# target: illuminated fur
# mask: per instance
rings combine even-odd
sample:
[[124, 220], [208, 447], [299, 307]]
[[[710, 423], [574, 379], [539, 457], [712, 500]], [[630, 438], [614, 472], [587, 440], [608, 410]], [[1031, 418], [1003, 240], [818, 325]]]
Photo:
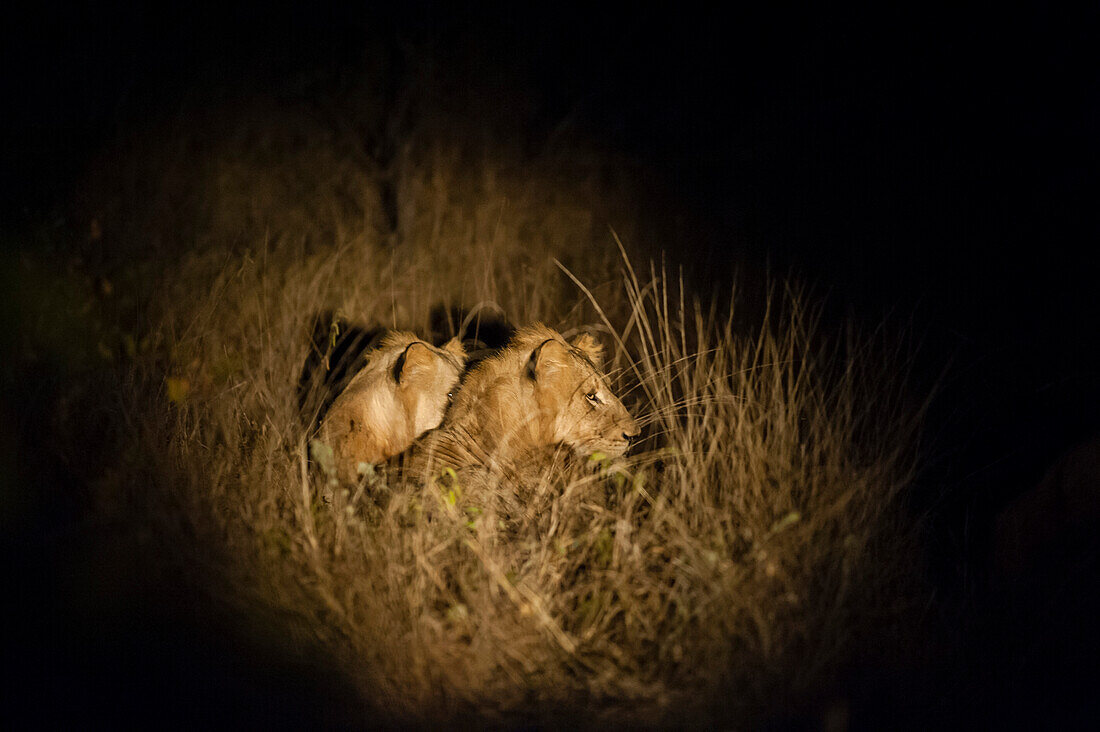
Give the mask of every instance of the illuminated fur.
[[598, 370], [603, 358], [599, 343], [584, 333], [569, 343], [558, 333], [538, 323], [519, 330], [505, 349], [475, 366], [465, 378], [442, 427], [429, 435], [416, 451], [435, 456], [440, 462], [457, 467], [506, 463], [519, 456], [564, 444], [582, 456], [599, 452], [611, 457], [621, 456], [639, 431], [634, 420], [610, 389]]
[[375, 464], [406, 450], [419, 436], [440, 424], [465, 363], [465, 350], [459, 341], [451, 340], [441, 348], [435, 348], [411, 333], [395, 332], [385, 337], [376, 351], [371, 354], [365, 367], [356, 374], [347, 387], [336, 399], [321, 425], [320, 439], [333, 449], [338, 476], [343, 480], [355, 480], [359, 463]]

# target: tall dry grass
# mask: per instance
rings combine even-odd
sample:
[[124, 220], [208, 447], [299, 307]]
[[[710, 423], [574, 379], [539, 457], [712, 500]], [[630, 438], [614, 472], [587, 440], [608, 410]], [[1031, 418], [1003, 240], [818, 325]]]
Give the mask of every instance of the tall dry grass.
[[[378, 171], [338, 154], [347, 141], [339, 135], [313, 135], [310, 119], [247, 115], [220, 140], [178, 157], [148, 186], [179, 190], [199, 223], [181, 233], [163, 224], [181, 217], [152, 215], [130, 232], [129, 261], [140, 259], [133, 236], [165, 238], [141, 269], [145, 289], [119, 369], [119, 458], [97, 485], [100, 510], [136, 525], [171, 562], [201, 578], [206, 591], [241, 617], [278, 617], [287, 645], [318, 640], [370, 705], [400, 721], [563, 720], [567, 715], [641, 724], [699, 722], [750, 724], [816, 706], [848, 666], [912, 635], [923, 597], [913, 539], [899, 501], [913, 478], [921, 408], [904, 391], [904, 351], [889, 348], [890, 337], [822, 329], [814, 301], [794, 287], [777, 283], [764, 318], [750, 329], [733, 326], [737, 297], [700, 296], [681, 278], [618, 245], [606, 227], [630, 215], [597, 161], [571, 157], [568, 177], [549, 160], [522, 167], [485, 151], [427, 142], [384, 174], [395, 193], [398, 227], [386, 229]], [[332, 310], [359, 321], [428, 332], [430, 308], [439, 303], [500, 311], [519, 324], [539, 319], [566, 332], [585, 325], [604, 335], [613, 385], [645, 430], [640, 444], [621, 462], [558, 455], [514, 485], [436, 483], [403, 485], [393, 475], [338, 489], [326, 502], [327, 476], [311, 468], [295, 390], [314, 314]], [[304, 154], [293, 140], [310, 139]]]

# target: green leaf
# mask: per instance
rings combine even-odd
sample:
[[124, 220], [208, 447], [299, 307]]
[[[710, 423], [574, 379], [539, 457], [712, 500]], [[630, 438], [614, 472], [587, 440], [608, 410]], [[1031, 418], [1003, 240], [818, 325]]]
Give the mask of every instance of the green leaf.
[[783, 531], [801, 520], [801, 514], [797, 511], [791, 511], [773, 525], [771, 532], [773, 534]]
[[593, 545], [598, 563], [605, 567], [611, 564], [614, 539], [610, 529], [605, 527], [599, 533]]
[[441, 489], [445, 488], [449, 488], [451, 492], [459, 496], [461, 495], [461, 488], [458, 481], [457, 474], [453, 468], [449, 467], [445, 467], [440, 473], [438, 478], [433, 479], [433, 483]]
[[309, 446], [310, 456], [321, 468], [324, 473], [331, 479], [335, 476], [336, 470], [334, 453], [331, 447], [317, 439], [311, 439]]
[[166, 386], [167, 396], [170, 402], [176, 404], [181, 404], [186, 400], [189, 393], [190, 384], [188, 379], [181, 377], [166, 377]]

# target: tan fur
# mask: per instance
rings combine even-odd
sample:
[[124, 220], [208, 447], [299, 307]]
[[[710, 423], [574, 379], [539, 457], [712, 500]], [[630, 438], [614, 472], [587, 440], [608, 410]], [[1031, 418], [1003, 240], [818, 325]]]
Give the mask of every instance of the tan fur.
[[411, 333], [395, 332], [386, 336], [377, 350], [371, 354], [365, 367], [356, 374], [347, 387], [336, 399], [321, 425], [319, 438], [333, 449], [338, 477], [350, 481], [357, 479], [359, 463], [375, 464], [404, 451], [422, 434], [440, 424], [465, 363], [466, 354], [460, 342], [454, 339], [440, 348], [435, 348]]
[[598, 369], [603, 360], [600, 346], [591, 336], [581, 335], [570, 343], [554, 330], [537, 324], [519, 330], [505, 349], [474, 367], [466, 377], [443, 426], [428, 436], [418, 452], [427, 452], [456, 467], [474, 464], [499, 464], [541, 449], [564, 445], [583, 455], [601, 452], [613, 458], [622, 455], [639, 430], [629, 413], [608, 387]]

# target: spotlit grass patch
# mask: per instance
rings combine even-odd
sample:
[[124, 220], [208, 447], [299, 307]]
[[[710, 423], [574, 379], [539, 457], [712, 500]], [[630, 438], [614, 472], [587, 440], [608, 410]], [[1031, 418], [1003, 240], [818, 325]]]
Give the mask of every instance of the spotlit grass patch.
[[[291, 178], [311, 164], [294, 155], [285, 166], [270, 162], [277, 136], [225, 158], [217, 145], [193, 175], [213, 175], [226, 192], [267, 190], [270, 200], [247, 199], [247, 217], [223, 199], [195, 239], [157, 262], [126, 332], [143, 345], [120, 360], [115, 430], [127, 456], [111, 467], [110, 509], [157, 540], [159, 553], [201, 575], [206, 591], [241, 617], [279, 617], [291, 648], [302, 637], [321, 643], [331, 663], [354, 680], [364, 700], [405, 722], [561, 720], [566, 713], [624, 723], [754, 724], [815, 704], [854, 659], [912, 631], [923, 597], [910, 523], [899, 502], [913, 478], [922, 404], [905, 391], [905, 354], [886, 337], [822, 325], [816, 302], [794, 285], [777, 280], [761, 319], [736, 327], [737, 294], [706, 295], [622, 244], [603, 225], [614, 221], [595, 198], [583, 215], [544, 161], [521, 173], [490, 155], [452, 154], [439, 145], [395, 168], [399, 225], [384, 233], [377, 192], [323, 211], [326, 187], [313, 185], [305, 205], [278, 211]], [[624, 459], [551, 451], [506, 478], [491, 472], [440, 472], [430, 480], [407, 480], [388, 469], [364, 465], [354, 485], [334, 479], [331, 450], [306, 427], [295, 391], [315, 313], [333, 311], [362, 323], [430, 332], [430, 308], [440, 303], [500, 311], [519, 324], [539, 319], [567, 334], [584, 325], [604, 340], [611, 385], [644, 430]], [[313, 141], [341, 176], [312, 175], [353, 194], [372, 179], [325, 147], [332, 136]], [[259, 190], [249, 183], [259, 172], [270, 180]]]

